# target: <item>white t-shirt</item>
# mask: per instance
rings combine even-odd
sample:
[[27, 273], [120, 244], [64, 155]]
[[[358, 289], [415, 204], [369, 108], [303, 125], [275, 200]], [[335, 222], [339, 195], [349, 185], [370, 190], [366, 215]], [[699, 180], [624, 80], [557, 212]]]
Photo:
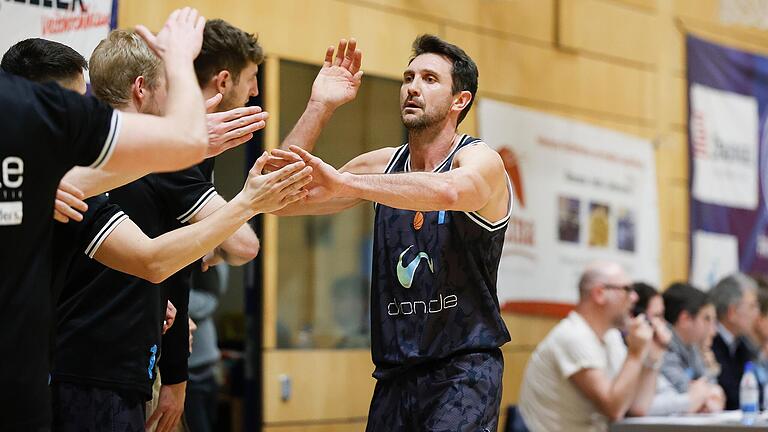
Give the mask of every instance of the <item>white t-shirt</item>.
[[626, 357], [626, 348], [618, 330], [614, 329], [609, 330], [601, 341], [595, 333], [578, 313], [573, 311], [555, 327], [537, 347], [527, 365], [522, 384], [519, 407], [526, 424], [532, 432], [584, 432], [607, 431], [608, 419], [600, 413], [594, 404], [570, 381], [569, 377], [583, 369], [601, 369], [609, 379], [613, 379], [619, 372]]

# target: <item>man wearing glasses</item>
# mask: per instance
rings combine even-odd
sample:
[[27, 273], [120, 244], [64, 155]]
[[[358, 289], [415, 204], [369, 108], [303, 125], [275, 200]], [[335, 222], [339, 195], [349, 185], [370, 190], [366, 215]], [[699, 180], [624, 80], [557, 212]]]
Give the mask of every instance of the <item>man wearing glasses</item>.
[[[574, 310], [554, 328], [535, 350], [527, 366], [521, 391], [520, 411], [528, 428], [533, 432], [560, 430], [577, 431], [606, 431], [608, 422], [621, 419], [629, 412], [635, 415], [643, 415], [649, 407], [655, 392], [655, 385], [664, 347], [654, 336], [655, 331], [663, 332], [663, 322], [651, 322], [643, 315], [631, 319], [630, 313], [637, 298], [628, 276], [619, 264], [608, 262], [596, 262], [587, 266], [579, 282], [579, 301]], [[626, 329], [626, 347], [622, 339], [620, 329]]]

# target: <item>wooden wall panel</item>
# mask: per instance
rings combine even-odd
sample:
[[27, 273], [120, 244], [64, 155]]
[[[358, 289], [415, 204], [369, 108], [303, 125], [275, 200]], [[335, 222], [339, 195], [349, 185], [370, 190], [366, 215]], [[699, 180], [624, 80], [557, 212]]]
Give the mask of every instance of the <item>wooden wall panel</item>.
[[317, 64], [322, 63], [326, 47], [342, 38], [353, 36], [358, 39], [360, 48], [364, 50], [364, 70], [368, 73], [389, 77], [400, 78], [409, 57], [411, 44], [417, 35], [424, 33], [440, 33], [437, 23], [334, 0], [322, 1], [292, 0], [264, 0], [257, 2], [247, 2], [235, 0], [221, 0], [214, 2], [179, 0], [170, 0], [166, 2], [154, 2], [148, 10], [143, 10], [138, 2], [121, 2], [121, 27], [132, 26], [138, 23], [147, 24], [152, 29], [159, 29], [167, 15], [173, 8], [188, 4], [199, 8], [206, 17], [223, 17], [233, 24], [247, 31], [258, 33], [260, 42], [268, 54], [291, 60]]
[[[369, 349], [361, 350], [278, 350], [266, 351], [264, 355], [264, 418], [266, 424], [312, 420], [322, 421], [366, 417], [375, 382], [371, 375], [373, 368]], [[292, 398], [286, 402], [281, 401], [279, 376], [283, 374], [290, 376], [292, 383]]]
[[440, 7], [435, 7], [435, 2], [430, 0], [343, 0], [349, 3], [365, 5], [367, 4], [399, 12], [405, 15], [410, 15], [460, 27], [472, 27], [479, 31], [490, 30], [514, 36], [520, 36], [546, 42], [551, 42], [554, 34], [554, 12], [556, 0], [486, 0], [478, 1], [456, 0], [444, 0], [440, 2]]
[[519, 42], [447, 27], [445, 34], [448, 40], [458, 43], [475, 59], [481, 72], [479, 85], [483, 91], [510, 97], [518, 97], [534, 101], [547, 102], [601, 114], [608, 118], [614, 117], [651, 121], [654, 115], [650, 108], [652, 101], [653, 73], [621, 65], [609, 63], [551, 49], [547, 49]]
[[657, 64], [659, 44], [658, 19], [652, 12], [643, 13], [634, 8], [628, 8], [621, 3], [607, 2], [603, 0], [560, 0], [558, 12], [560, 25], [558, 33], [558, 44], [564, 48], [602, 55], [635, 63], [640, 66], [653, 67]]
[[324, 422], [316, 424], [307, 423], [297, 424], [274, 425], [265, 427], [263, 428], [262, 432], [361, 432], [365, 430], [366, 424], [364, 418], [363, 420], [340, 422]]

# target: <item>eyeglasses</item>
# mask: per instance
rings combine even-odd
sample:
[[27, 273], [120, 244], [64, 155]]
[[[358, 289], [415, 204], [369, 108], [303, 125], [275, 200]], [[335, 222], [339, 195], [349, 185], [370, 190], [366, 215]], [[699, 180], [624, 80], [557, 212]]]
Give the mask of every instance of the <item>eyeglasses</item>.
[[629, 294], [633, 292], [634, 288], [630, 285], [625, 285], [605, 284], [606, 283], [602, 284], [606, 289], [611, 289], [622, 290], [626, 293]]

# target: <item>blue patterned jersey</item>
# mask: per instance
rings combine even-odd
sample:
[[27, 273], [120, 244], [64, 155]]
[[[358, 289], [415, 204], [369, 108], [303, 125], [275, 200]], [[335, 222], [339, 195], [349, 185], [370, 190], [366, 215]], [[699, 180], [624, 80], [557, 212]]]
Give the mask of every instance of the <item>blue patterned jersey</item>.
[[[415, 365], [461, 353], [495, 349], [511, 339], [500, 314], [497, 293], [497, 275], [506, 229], [511, 211], [512, 193], [508, 183], [510, 194], [510, 211], [502, 220], [491, 222], [474, 212], [448, 211], [420, 212], [393, 208], [380, 204], [376, 206], [375, 218], [371, 299], [372, 355], [376, 366], [375, 377], [386, 378]], [[409, 146], [405, 144], [397, 149], [384, 173], [391, 174], [410, 171]], [[451, 169], [454, 155], [465, 146], [484, 145], [479, 139], [464, 135], [434, 172], [445, 172]]]

